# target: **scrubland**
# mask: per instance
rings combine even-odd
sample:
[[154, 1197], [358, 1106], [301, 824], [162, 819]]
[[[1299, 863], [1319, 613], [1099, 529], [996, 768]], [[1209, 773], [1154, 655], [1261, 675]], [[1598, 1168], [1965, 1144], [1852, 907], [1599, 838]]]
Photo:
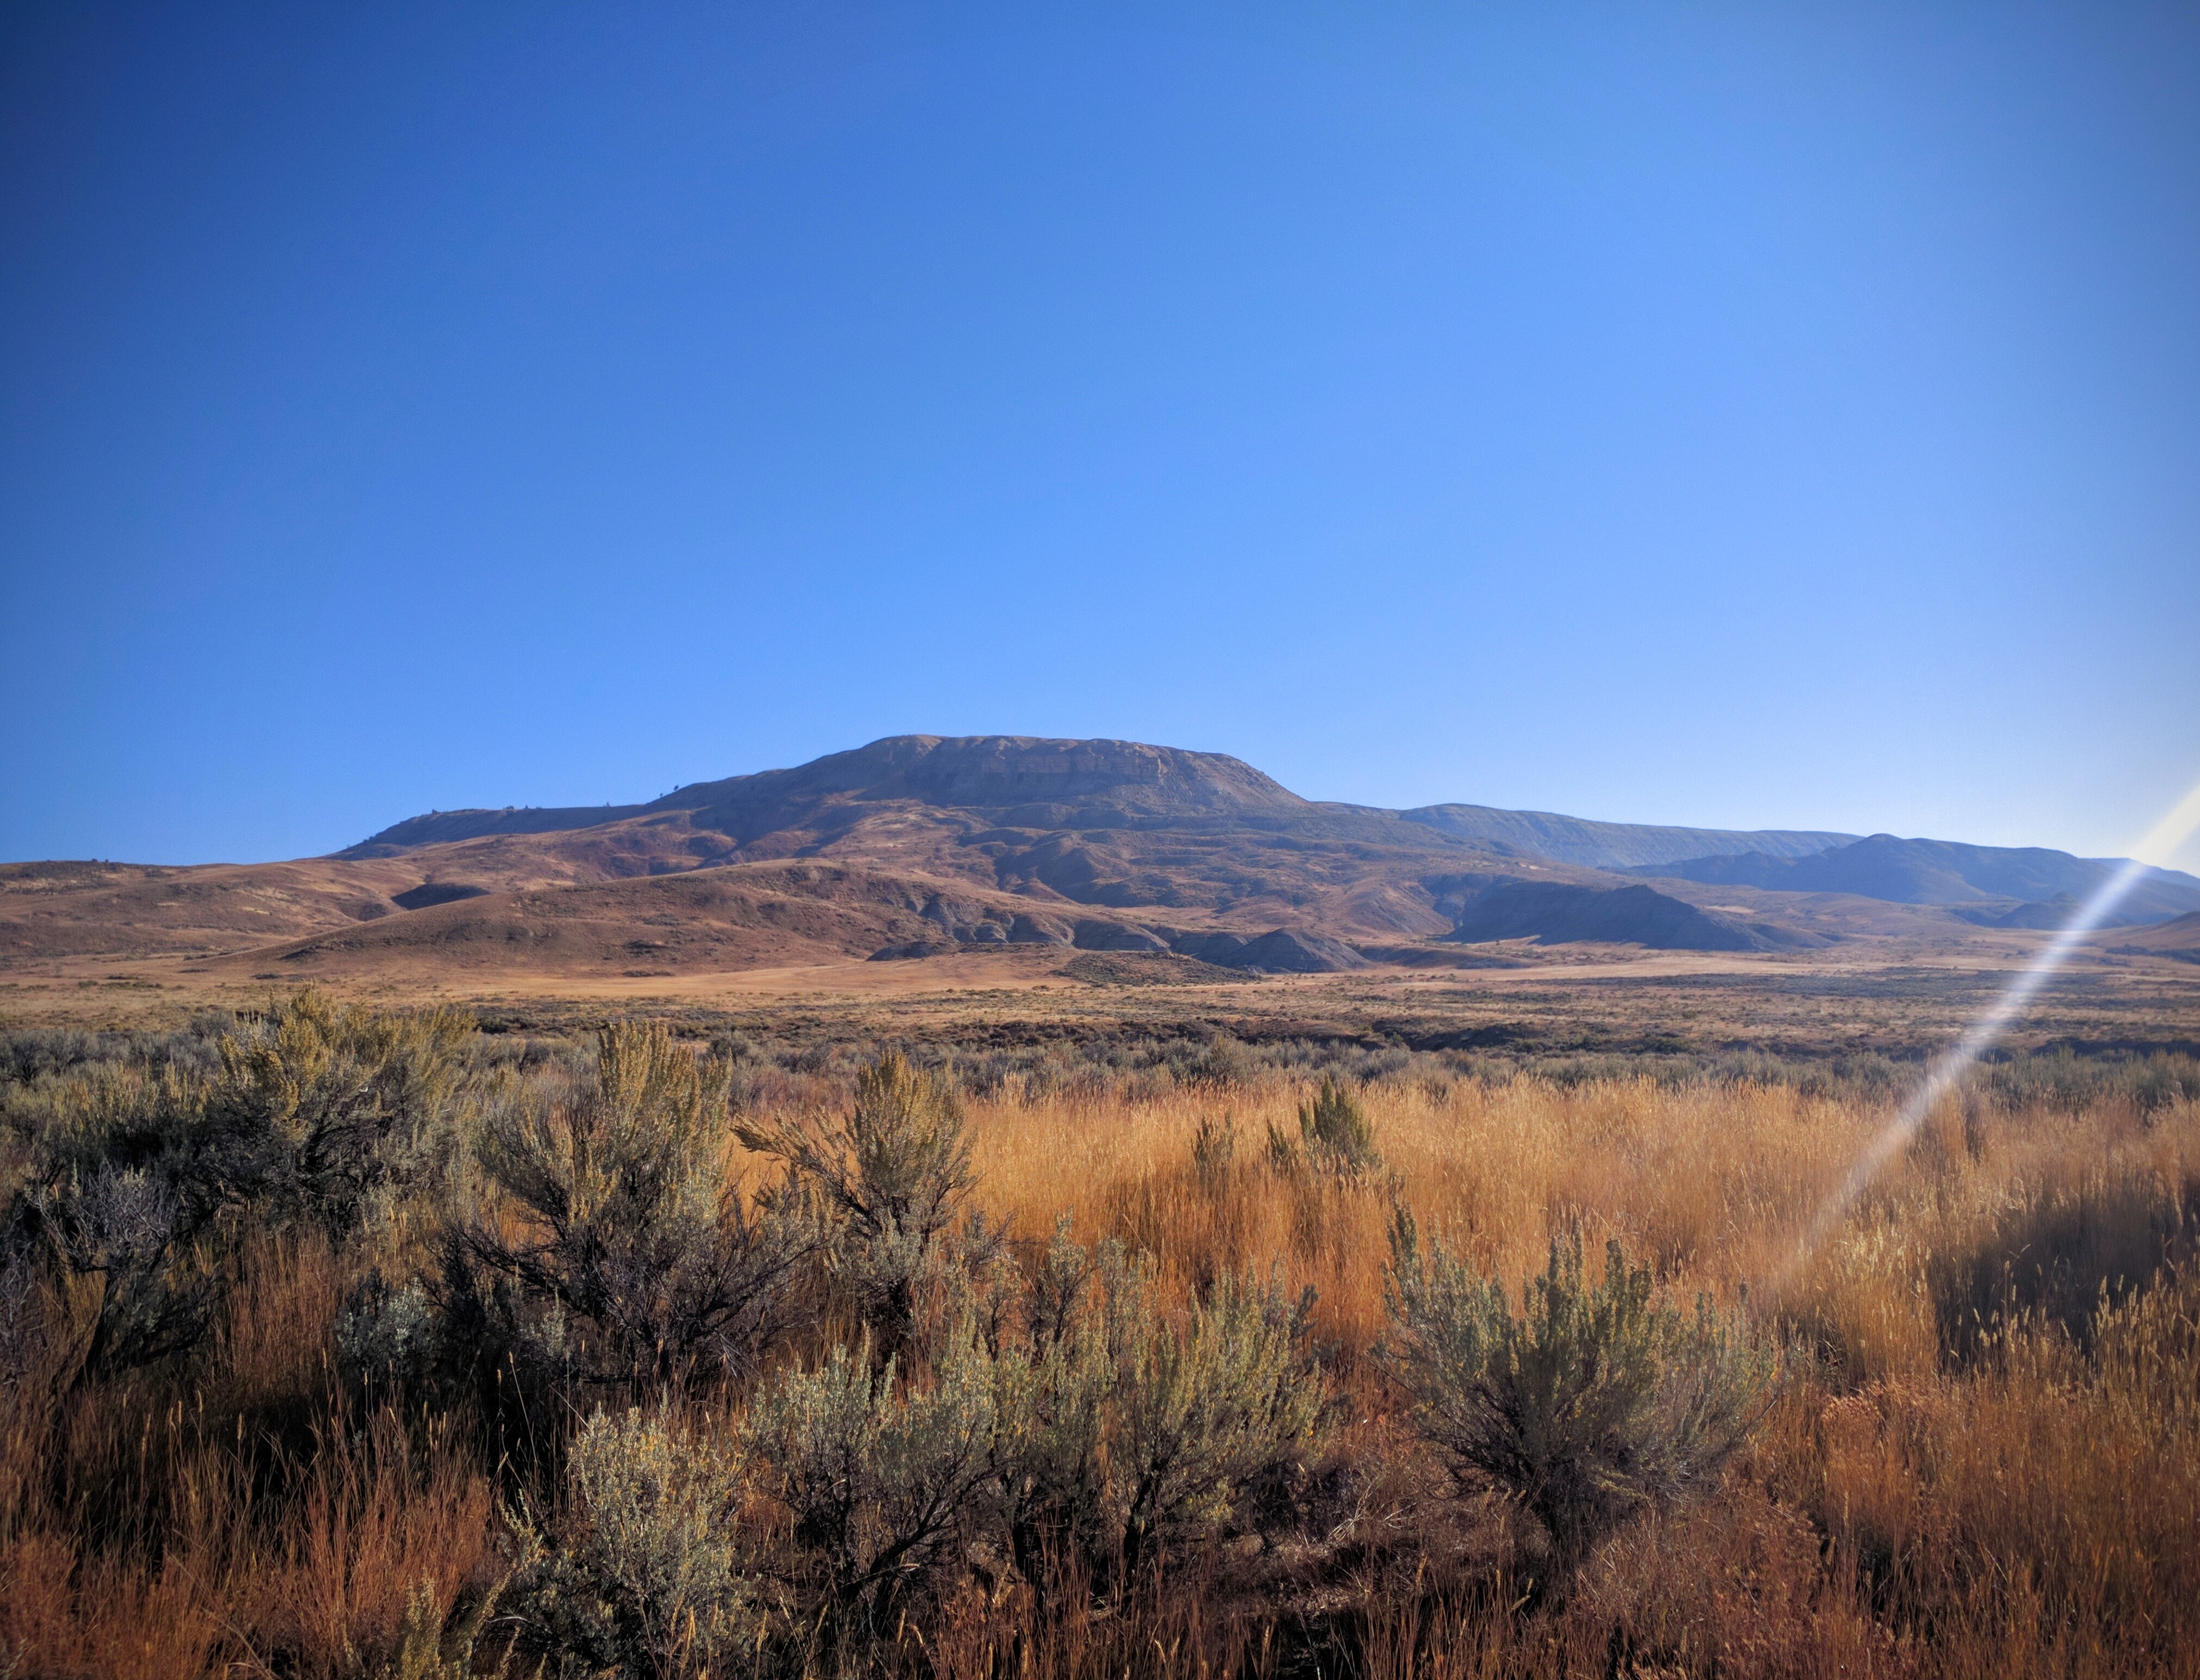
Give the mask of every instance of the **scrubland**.
[[813, 1057], [630, 1025], [547, 1039], [477, 1035], [462, 1016], [343, 1010], [313, 996], [168, 1036], [27, 1035], [9, 1047], [0, 1152], [0, 1676], [567, 1674], [2173, 1675], [2200, 1657], [2200, 1068], [2186, 1059], [2033, 1058], [1985, 1070], [1938, 1109], [1884, 1174], [1821, 1217], [1900, 1099], [1899, 1078], [1765, 1064], [1640, 1077], [1620, 1056], [1567, 1077], [1417, 1054], [1299, 1062], [1223, 1042], [1133, 1068]]

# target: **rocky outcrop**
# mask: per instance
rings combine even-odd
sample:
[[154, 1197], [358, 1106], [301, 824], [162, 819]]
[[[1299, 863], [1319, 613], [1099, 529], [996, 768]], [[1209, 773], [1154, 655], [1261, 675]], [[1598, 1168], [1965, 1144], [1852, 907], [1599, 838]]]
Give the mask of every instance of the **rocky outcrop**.
[[958, 916], [945, 898], [935, 898], [927, 904], [923, 916], [941, 930], [915, 940], [897, 942], [874, 953], [873, 961], [925, 957], [978, 945], [1040, 944], [1072, 946], [1081, 952], [1131, 955], [1172, 955], [1215, 969], [1246, 973], [1288, 974], [1326, 973], [1367, 967], [1367, 959], [1344, 942], [1305, 930], [1278, 928], [1254, 939], [1227, 932], [1160, 929], [1103, 918], [1082, 917], [1071, 925], [1040, 913], [1018, 914], [1005, 929], [992, 910], [987, 921]]
[[1056, 917], [1036, 914], [1018, 914], [1012, 919], [1008, 935], [1009, 942], [1015, 944], [1044, 944], [1068, 945], [1074, 944], [1074, 931], [1070, 924]]
[[1326, 973], [1365, 968], [1370, 965], [1360, 953], [1342, 941], [1319, 934], [1279, 928], [1249, 942], [1224, 966], [1272, 973]]
[[1238, 956], [1249, 943], [1244, 937], [1226, 932], [1209, 931], [1174, 934], [1170, 941], [1173, 949], [1179, 954], [1221, 967], [1236, 966]]
[[1074, 922], [1074, 942], [1079, 950], [1097, 951], [1165, 951], [1170, 949], [1167, 940], [1149, 929], [1133, 925], [1093, 918], [1082, 918]]
[[950, 940], [958, 943], [983, 942], [1006, 942], [1007, 924], [1000, 911], [975, 900], [951, 895], [934, 893], [928, 899], [920, 914], [922, 919], [934, 924]]
[[1337, 940], [1302, 930], [1278, 928], [1253, 939], [1220, 931], [1178, 933], [1170, 942], [1178, 954], [1221, 968], [1270, 973], [1316, 973], [1340, 971], [1369, 966], [1366, 958], [1352, 947]]

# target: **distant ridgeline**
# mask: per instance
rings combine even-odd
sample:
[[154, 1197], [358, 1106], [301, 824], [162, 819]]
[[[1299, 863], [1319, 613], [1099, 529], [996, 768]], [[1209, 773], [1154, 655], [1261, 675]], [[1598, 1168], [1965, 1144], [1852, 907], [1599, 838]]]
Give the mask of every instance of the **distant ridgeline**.
[[1371, 822], [1405, 845], [1462, 842], [1483, 853], [1610, 869], [1726, 855], [1801, 857], [1856, 841], [1855, 834], [1817, 831], [1742, 831], [1600, 822], [1548, 813], [1450, 803], [1401, 811], [1304, 799], [1242, 761], [1225, 755], [1120, 741], [901, 736], [815, 760], [803, 766], [690, 784], [644, 805], [445, 811], [401, 821], [337, 855], [347, 859], [391, 856], [423, 846], [499, 834], [527, 835], [594, 828], [656, 816], [682, 813], [742, 844], [815, 822], [834, 810], [910, 803], [937, 810], [983, 811], [1000, 825], [1052, 829], [1250, 823], [1274, 831]]
[[[1899, 904], [1944, 905], [1980, 925], [2035, 928], [2059, 927], [2125, 863], [2120, 859], [2087, 859], [2044, 848], [1998, 848], [1928, 840], [1906, 840], [1883, 834], [1804, 855], [1780, 854], [1768, 848], [1704, 855], [1676, 862], [1633, 866], [1626, 873], [1786, 893], [1840, 893]], [[2200, 908], [2200, 881], [2178, 871], [2150, 868], [2125, 898], [2114, 919], [2120, 925], [2161, 921]]]
[[[1495, 941], [1597, 942], [1709, 951], [1792, 951], [1879, 933], [1970, 938], [1966, 924], [2012, 929], [2060, 928], [2116, 865], [2056, 852], [1811, 831], [1740, 831], [1621, 823], [1454, 803], [1401, 811], [1306, 799], [1234, 757], [1127, 741], [896, 736], [796, 767], [691, 784], [645, 804], [440, 811], [402, 821], [328, 858], [184, 869], [0, 865], [0, 957], [255, 949], [257, 974], [432, 971], [440, 965], [647, 975], [875, 957], [923, 959], [991, 946], [1056, 945], [1106, 956], [1091, 971], [1331, 971], [1371, 960], [1456, 965], [1504, 957], [1460, 949]], [[2152, 869], [2121, 909], [2126, 923], [2161, 923], [2200, 910], [2200, 879]], [[2189, 940], [2175, 931], [2132, 948], [2175, 956]]]
[[[1793, 948], [1826, 941], [1767, 912], [1697, 905], [1653, 887], [1612, 881], [1612, 873], [1777, 894], [1844, 894], [1899, 904], [1944, 907], [1967, 922], [2006, 927], [2058, 927], [2114, 866], [2064, 853], [1816, 831], [1739, 831], [1625, 823], [1452, 803], [1402, 811], [1307, 800], [1234, 757], [1124, 741], [898, 736], [793, 768], [693, 784], [646, 804], [602, 807], [442, 812], [395, 825], [341, 856], [377, 858], [478, 838], [677, 828], [683, 852], [652, 869], [797, 856], [939, 869], [949, 846], [957, 875], [982, 862], [989, 887], [1119, 910], [1201, 910], [1216, 915], [1295, 909], [1294, 943], [1266, 948], [1281, 967], [1331, 966], [1337, 948], [1319, 935], [1611, 940], [1706, 951]], [[1098, 949], [1198, 949], [1202, 961], [1243, 959], [1238, 947], [1270, 930], [1245, 928], [1214, 944], [1153, 915], [1086, 929]], [[2200, 909], [2200, 880], [2156, 869], [2129, 896], [2122, 919], [2146, 922]], [[896, 948], [917, 956], [957, 940], [951, 927], [940, 925]], [[1337, 900], [1337, 853], [1358, 863], [1361, 885]], [[1015, 918], [973, 919], [973, 939], [1008, 939]]]

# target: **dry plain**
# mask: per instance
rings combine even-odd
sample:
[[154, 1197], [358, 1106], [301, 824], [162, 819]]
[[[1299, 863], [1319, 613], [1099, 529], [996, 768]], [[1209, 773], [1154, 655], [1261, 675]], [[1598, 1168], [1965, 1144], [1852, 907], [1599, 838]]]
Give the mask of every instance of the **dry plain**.
[[[1540, 860], [1380, 813], [1299, 802], [1236, 763], [1092, 743], [919, 742], [848, 754], [869, 776], [776, 772], [661, 811], [436, 814], [334, 858], [254, 866], [13, 865], [0, 872], [0, 1675], [453, 1680], [464, 1674], [2175, 1676], [2192, 1672], [2200, 1639], [2200, 937], [2171, 880], [2152, 922], [2092, 934], [1916, 1131], [1888, 1131], [1927, 1065], [2042, 953], [2057, 904], [2004, 893], [1938, 904], [1629, 876], [1608, 848], [1717, 842], [1599, 827], [1601, 863]], [[945, 747], [969, 770], [1033, 759], [1102, 804], [1082, 813], [910, 782]], [[1539, 936], [1462, 938], [1493, 902], [1560, 917]], [[1583, 904], [1642, 938], [1568, 938]], [[1446, 1323], [1442, 1361], [1405, 1353]]]

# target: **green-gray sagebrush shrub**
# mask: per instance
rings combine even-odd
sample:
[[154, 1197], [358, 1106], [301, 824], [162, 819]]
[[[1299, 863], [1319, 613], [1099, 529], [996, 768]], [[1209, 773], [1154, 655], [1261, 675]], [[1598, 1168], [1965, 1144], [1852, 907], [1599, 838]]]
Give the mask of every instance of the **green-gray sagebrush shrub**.
[[0, 1266], [38, 1285], [10, 1289], [0, 1307], [36, 1318], [30, 1330], [0, 1334], [0, 1342], [56, 1354], [79, 1382], [149, 1364], [189, 1349], [202, 1336], [247, 1233], [316, 1229], [340, 1246], [354, 1240], [382, 1209], [434, 1183], [453, 1154], [467, 1098], [462, 1051], [473, 1023], [449, 1011], [398, 1016], [340, 1007], [307, 990], [218, 1042], [218, 1068], [209, 1078], [172, 1065], [97, 1067], [46, 1078], [8, 1092], [6, 1121], [26, 1159], [0, 1228]]
[[1034, 1580], [1044, 1578], [1049, 1557], [1078, 1556], [1097, 1580], [1126, 1578], [1165, 1550], [1209, 1540], [1246, 1518], [1249, 1494], [1261, 1479], [1290, 1473], [1313, 1444], [1325, 1400], [1325, 1378], [1308, 1349], [1308, 1296], [1292, 1302], [1276, 1284], [1226, 1277], [1178, 1318], [1156, 1309], [1149, 1266], [1111, 1241], [1088, 1253], [1060, 1230], [1028, 1280], [1021, 1335], [1005, 1340], [997, 1357], [1003, 1423], [998, 1488], [1002, 1527], [1018, 1566]]
[[1375, 1142], [1372, 1123], [1362, 1103], [1346, 1085], [1326, 1074], [1314, 1098], [1299, 1106], [1297, 1135], [1269, 1123], [1267, 1132], [1267, 1158], [1271, 1169], [1283, 1177], [1296, 1178], [1309, 1166], [1353, 1177], [1380, 1168], [1383, 1159]]
[[813, 1368], [785, 1371], [754, 1398], [740, 1437], [761, 1481], [787, 1513], [789, 1545], [779, 1556], [780, 1582], [796, 1607], [805, 1657], [847, 1668], [905, 1612], [934, 1599], [965, 1573], [969, 1545], [986, 1539], [995, 1501], [990, 1491], [1004, 1444], [1002, 1388], [993, 1359], [968, 1320], [942, 1339], [922, 1378], [908, 1379], [893, 1357], [875, 1367], [868, 1331], [855, 1347], [838, 1346]]
[[9, 1121], [28, 1143], [29, 1166], [7, 1209], [0, 1263], [9, 1286], [0, 1301], [0, 1342], [9, 1349], [11, 1373], [77, 1384], [151, 1364], [193, 1347], [205, 1333], [225, 1279], [210, 1238], [230, 1204], [219, 1183], [206, 1177], [195, 1144], [204, 1112], [204, 1083], [178, 1073], [106, 1067], [62, 1077], [10, 1103]]
[[338, 1005], [309, 988], [218, 1045], [221, 1065], [208, 1097], [209, 1124], [240, 1141], [249, 1162], [240, 1177], [340, 1241], [383, 1202], [436, 1184], [459, 1153], [469, 1093], [464, 1049], [477, 1027], [470, 1015], [443, 1010], [398, 1014]]
[[617, 1676], [658, 1680], [718, 1672], [730, 1657], [756, 1652], [769, 1630], [764, 1585], [744, 1569], [743, 1480], [735, 1443], [682, 1432], [659, 1418], [630, 1408], [620, 1415], [595, 1413], [575, 1436], [566, 1457], [562, 1496], [548, 1513], [512, 1513], [516, 1560], [507, 1610], [553, 1674], [575, 1677]]
[[523, 1086], [489, 1110], [476, 1150], [483, 1180], [482, 1204], [451, 1226], [439, 1297], [445, 1335], [459, 1344], [511, 1352], [534, 1371], [646, 1393], [667, 1382], [738, 1377], [753, 1370], [764, 1350], [804, 1314], [800, 1277], [819, 1240], [813, 1224], [787, 1207], [746, 1208], [727, 1168], [728, 1125], [723, 1067], [699, 1062], [658, 1024], [613, 1024], [603, 1029], [594, 1081], [563, 1092]]
[[951, 1081], [940, 1074], [919, 1070], [896, 1052], [857, 1074], [853, 1105], [844, 1116], [808, 1115], [774, 1126], [743, 1125], [738, 1133], [745, 1145], [781, 1162], [786, 1177], [769, 1201], [779, 1210], [818, 1222], [832, 1234], [825, 1256], [833, 1280], [845, 1305], [872, 1331], [880, 1358], [907, 1349], [916, 1332], [927, 1280], [949, 1267], [983, 1273], [1000, 1258], [1001, 1238], [968, 1203], [977, 1180], [962, 1105]]
[[453, 1361], [445, 1327], [429, 1288], [418, 1279], [393, 1286], [377, 1267], [352, 1290], [336, 1320], [336, 1340], [339, 1369], [348, 1377], [425, 1399], [432, 1397], [447, 1403], [454, 1398], [446, 1380]]
[[990, 1555], [1044, 1589], [1069, 1570], [1106, 1589], [1170, 1551], [1206, 1542], [1249, 1519], [1255, 1488], [1296, 1469], [1314, 1443], [1326, 1394], [1321, 1373], [1306, 1349], [1306, 1300], [1290, 1302], [1275, 1285], [1226, 1279], [1179, 1316], [1156, 1311], [1147, 1268], [1112, 1243], [1091, 1254], [1058, 1232], [1005, 1321], [995, 1318], [984, 1285], [961, 1269], [946, 1273], [945, 1326], [910, 1361], [875, 1359], [869, 1332], [809, 1368], [785, 1371], [755, 1396], [740, 1436], [757, 1485], [784, 1508], [786, 1545], [767, 1567], [805, 1642], [798, 1656], [847, 1668], [905, 1614], [937, 1604], [968, 1578], [975, 1558]]
[[1383, 1160], [1375, 1143], [1372, 1123], [1362, 1103], [1347, 1086], [1331, 1075], [1325, 1075], [1314, 1098], [1299, 1108], [1299, 1119], [1302, 1145], [1311, 1156], [1341, 1171], [1356, 1173], [1379, 1168]]
[[1549, 1537], [1561, 1581], [1631, 1513], [1676, 1501], [1713, 1477], [1758, 1417], [1776, 1373], [1776, 1353], [1753, 1338], [1740, 1314], [1722, 1314], [1701, 1295], [1688, 1314], [1658, 1298], [1648, 1270], [1630, 1267], [1617, 1240], [1607, 1244], [1603, 1280], [1584, 1279], [1579, 1237], [1553, 1242], [1544, 1275], [1525, 1281], [1517, 1314], [1503, 1285], [1450, 1254], [1440, 1240], [1423, 1241], [1409, 1213], [1400, 1208], [1394, 1219], [1385, 1295], [1390, 1324], [1380, 1354], [1413, 1402], [1419, 1427], [1463, 1476], [1488, 1478], [1539, 1521]]

